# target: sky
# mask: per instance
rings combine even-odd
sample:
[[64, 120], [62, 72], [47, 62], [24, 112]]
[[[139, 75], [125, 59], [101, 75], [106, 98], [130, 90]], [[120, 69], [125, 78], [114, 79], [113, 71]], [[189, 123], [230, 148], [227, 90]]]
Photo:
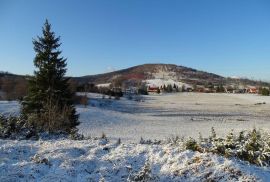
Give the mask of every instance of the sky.
[[50, 0], [43, 1], [38, 0], [0, 0], [0, 70], [20, 74], [32, 74], [34, 69], [33, 62], [35, 54], [33, 47], [32, 40], [41, 35], [41, 30], [46, 18], [49, 20], [56, 35], [61, 36], [61, 44], [62, 55], [68, 59], [68, 76], [81, 76], [102, 73], [147, 63], [169, 63], [185, 66], [226, 76], [237, 76], [250, 78], [258, 80], [270, 81], [270, 1], [266, 0], [157, 0]]

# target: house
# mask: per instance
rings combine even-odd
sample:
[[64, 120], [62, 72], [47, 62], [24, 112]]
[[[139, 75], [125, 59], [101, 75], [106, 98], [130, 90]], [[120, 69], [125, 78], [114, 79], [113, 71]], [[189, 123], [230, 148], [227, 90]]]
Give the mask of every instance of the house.
[[258, 89], [255, 87], [250, 87], [247, 89], [247, 93], [256, 94], [258, 93]]
[[147, 88], [147, 92], [150, 93], [160, 93], [160, 91], [159, 87], [154, 86], [150, 86]]

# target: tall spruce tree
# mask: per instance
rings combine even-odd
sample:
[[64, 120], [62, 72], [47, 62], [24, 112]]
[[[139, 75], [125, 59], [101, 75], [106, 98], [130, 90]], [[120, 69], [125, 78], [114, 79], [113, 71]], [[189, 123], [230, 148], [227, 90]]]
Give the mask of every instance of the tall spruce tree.
[[65, 131], [69, 132], [79, 124], [76, 112], [72, 99], [73, 95], [70, 90], [68, 82], [69, 78], [65, 78], [67, 64], [66, 59], [60, 56], [62, 52], [59, 50], [60, 44], [60, 37], [55, 37], [55, 33], [51, 29], [51, 23], [50, 25], [47, 19], [42, 30], [44, 35], [33, 40], [34, 48], [36, 55], [34, 59], [34, 64], [36, 68], [34, 75], [29, 81], [29, 92], [22, 102], [22, 113], [32, 125], [39, 129], [51, 132], [61, 131]]

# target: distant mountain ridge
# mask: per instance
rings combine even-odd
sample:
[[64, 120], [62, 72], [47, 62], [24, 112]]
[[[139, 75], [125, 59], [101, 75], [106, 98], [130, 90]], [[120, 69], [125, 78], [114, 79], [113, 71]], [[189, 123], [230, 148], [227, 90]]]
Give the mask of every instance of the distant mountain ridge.
[[246, 79], [228, 78], [213, 73], [209, 73], [204, 71], [200, 71], [195, 69], [177, 65], [171, 64], [144, 64], [112, 72], [102, 74], [92, 75], [80, 77], [75, 77], [74, 79], [81, 83], [92, 83], [96, 84], [109, 83], [113, 82], [115, 79], [120, 78], [123, 80], [137, 80], [158, 79], [170, 79], [181, 82], [189, 84], [205, 85], [206, 84], [211, 83], [215, 85], [223, 84], [224, 85], [236, 85], [244, 84], [242, 85], [265, 86], [269, 86], [269, 83], [265, 82], [258, 81]]

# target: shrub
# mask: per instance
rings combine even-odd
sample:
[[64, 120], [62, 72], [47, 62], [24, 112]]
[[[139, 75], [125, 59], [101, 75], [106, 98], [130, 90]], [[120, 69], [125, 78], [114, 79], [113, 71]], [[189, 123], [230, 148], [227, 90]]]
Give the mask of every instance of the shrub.
[[102, 131], [101, 139], [107, 139], [106, 134], [103, 132]]
[[119, 145], [122, 143], [120, 138], [119, 137], [116, 144]]
[[232, 131], [224, 138], [217, 138], [214, 128], [211, 129], [211, 135], [207, 138], [202, 138], [201, 136], [199, 142], [192, 138], [189, 138], [185, 143], [186, 149], [202, 152], [210, 152], [225, 156], [226, 157], [236, 157], [244, 161], [261, 166], [270, 166], [270, 135], [254, 129], [251, 131], [241, 131], [237, 138]]
[[65, 106], [61, 109], [56, 105], [46, 103], [45, 105], [44, 103], [43, 109], [41, 113], [33, 113], [28, 115], [27, 121], [30, 125], [35, 126], [38, 132], [42, 132], [47, 131], [51, 133], [67, 132], [68, 133], [69, 133], [76, 128], [71, 127], [70, 118], [71, 114], [73, 111], [73, 109]]
[[69, 137], [71, 140], [81, 140], [85, 139], [84, 135], [83, 134], [79, 134], [78, 131], [78, 129], [74, 129], [70, 132]]
[[179, 137], [179, 136], [172, 136], [170, 137], [166, 140], [170, 143], [175, 144], [173, 145], [178, 144], [183, 140], [180, 138]]
[[127, 181], [135, 181], [133, 182], [138, 181], [144, 182], [153, 181], [157, 181], [158, 179], [152, 175], [151, 166], [149, 162], [150, 161], [146, 161], [144, 165], [141, 169], [141, 170], [136, 173], [132, 174], [129, 176]]
[[261, 92], [261, 95], [265, 96], [269, 96], [269, 90], [267, 88], [263, 88]]
[[77, 95], [73, 96], [73, 103], [76, 104], [84, 105], [86, 107], [88, 104], [89, 99], [88, 98], [86, 95], [80, 96], [82, 95]]
[[185, 142], [185, 146], [187, 150], [200, 151], [200, 148], [198, 144], [195, 139], [191, 138], [190, 138]]
[[269, 135], [264, 134], [264, 137], [261, 132], [256, 130], [256, 129], [251, 130], [253, 131], [248, 132], [245, 138], [245, 142], [242, 142], [242, 145], [237, 152], [237, 156], [241, 159], [260, 166], [269, 166], [270, 162], [270, 156]]
[[81, 96], [80, 103], [80, 104], [85, 106], [85, 108], [88, 104], [88, 99], [87, 95], [83, 95], [85, 96]]
[[7, 138], [12, 139], [24, 139], [37, 138], [37, 133], [34, 127], [28, 124], [28, 122], [21, 116], [17, 117], [13, 116], [6, 116], [0, 115], [0, 138], [7, 139]]
[[155, 140], [153, 141], [149, 139], [147, 140], [143, 139], [143, 138], [142, 136], [139, 142], [140, 144], [149, 145], [154, 145], [152, 144], [157, 145], [161, 144], [161, 140]]

